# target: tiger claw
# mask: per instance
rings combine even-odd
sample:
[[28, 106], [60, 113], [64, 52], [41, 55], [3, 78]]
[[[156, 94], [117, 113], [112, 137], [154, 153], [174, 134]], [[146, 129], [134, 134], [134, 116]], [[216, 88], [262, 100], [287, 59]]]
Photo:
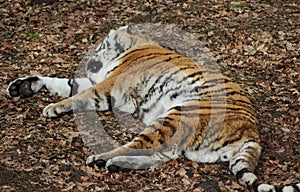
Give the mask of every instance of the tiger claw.
[[56, 107], [55, 108], [55, 104], [49, 104], [49, 105], [45, 107], [43, 111], [43, 115], [46, 117], [51, 117], [49, 118], [54, 117], [60, 116], [59, 115], [59, 114]]

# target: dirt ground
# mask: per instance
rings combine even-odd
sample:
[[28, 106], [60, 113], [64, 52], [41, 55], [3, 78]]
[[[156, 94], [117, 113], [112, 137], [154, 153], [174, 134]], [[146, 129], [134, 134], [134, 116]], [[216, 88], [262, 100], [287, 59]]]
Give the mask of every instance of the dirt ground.
[[[91, 152], [83, 143], [78, 131], [73, 115], [66, 115], [60, 118], [48, 119], [42, 116], [42, 110], [49, 103], [58, 101], [57, 96], [50, 97], [45, 93], [29, 99], [9, 98], [5, 90], [10, 82], [16, 78], [36, 74], [54, 77], [72, 77], [80, 61], [92, 45], [105, 36], [109, 30], [124, 25], [150, 23], [172, 24], [194, 35], [208, 48], [213, 52], [224, 74], [236, 80], [248, 93], [258, 114], [260, 125], [261, 143], [263, 150], [256, 172], [263, 181], [274, 184], [284, 184], [299, 181], [300, 175], [300, 68], [300, 5], [298, 0], [224, 1], [213, 0], [205, 1], [173, 1], [149, 0], [127, 1], [57, 0], [0, 0], [0, 132], [0, 191], [172, 191], [240, 191], [247, 191], [237, 183], [225, 164], [199, 164], [182, 158], [145, 170], [135, 170], [124, 173], [110, 173], [103, 169], [93, 169], [85, 166], [85, 159]], [[120, 126], [109, 113], [102, 113], [102, 119], [107, 129], [114, 129]]]

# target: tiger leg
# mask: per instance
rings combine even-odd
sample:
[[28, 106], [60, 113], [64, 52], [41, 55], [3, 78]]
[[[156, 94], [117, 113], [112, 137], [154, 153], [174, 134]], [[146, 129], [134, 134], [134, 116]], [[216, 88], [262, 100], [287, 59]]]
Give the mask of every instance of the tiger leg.
[[184, 117], [180, 115], [181, 112], [177, 110], [172, 110], [164, 117], [160, 118], [155, 122], [147, 127], [140, 135], [125, 145], [108, 152], [89, 156], [86, 161], [87, 165], [91, 166], [95, 165], [106, 168], [113, 171], [119, 168], [124, 169], [141, 169], [167, 162], [172, 159], [177, 159], [186, 148], [196, 129], [197, 120], [186, 116]]
[[112, 106], [113, 102], [114, 104], [113, 98], [111, 95], [111, 90], [113, 86], [114, 82], [114, 81], [113, 77], [112, 79], [107, 79], [102, 82], [95, 85], [73, 96], [63, 100], [56, 103], [49, 104], [43, 111], [43, 115], [49, 117], [56, 117], [64, 113], [67, 113], [71, 111], [93, 111], [91, 110], [102, 111], [111, 110]]
[[164, 149], [160, 148], [154, 149], [135, 149], [129, 148], [131, 144], [130, 142], [129, 144], [118, 148], [109, 152], [104, 153], [90, 156], [86, 160], [86, 164], [92, 167], [95, 165], [98, 167], [104, 167], [111, 171], [125, 170], [132, 169], [142, 169], [157, 165], [164, 163], [173, 159], [177, 159], [181, 153], [176, 144]]
[[261, 148], [257, 142], [253, 141], [246, 141], [236, 155], [232, 157], [229, 163], [229, 167], [230, 169], [236, 177], [238, 181], [240, 184], [245, 186], [253, 192], [295, 192], [300, 191], [300, 183], [292, 185], [282, 186], [276, 186], [262, 183], [254, 173], [254, 170], [258, 161], [259, 156], [260, 154]]
[[245, 141], [244, 143], [238, 152], [230, 159], [229, 164], [229, 168], [231, 171], [236, 177], [239, 183], [249, 188], [249, 189], [255, 186], [258, 180], [257, 176], [253, 173], [258, 161], [261, 150], [261, 148], [257, 142], [255, 141], [249, 140], [251, 141]]
[[16, 97], [20, 96], [22, 98], [31, 97], [37, 94], [42, 88], [46, 88], [49, 92], [50, 95], [55, 95], [55, 94], [61, 97], [69, 97], [73, 94], [81, 91], [87, 89], [87, 88], [92, 86], [92, 84], [89, 79], [85, 78], [65, 79], [67, 78], [54, 78], [38, 76], [29, 76], [31, 77], [19, 78], [10, 83], [7, 89], [7, 91], [8, 95], [12, 97]]

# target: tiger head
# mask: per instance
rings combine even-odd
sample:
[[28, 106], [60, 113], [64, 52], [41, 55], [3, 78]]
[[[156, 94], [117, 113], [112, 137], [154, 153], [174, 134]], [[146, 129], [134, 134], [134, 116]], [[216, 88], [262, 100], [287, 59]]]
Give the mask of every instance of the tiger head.
[[133, 35], [130, 30], [129, 26], [123, 26], [116, 30], [111, 30], [107, 36], [100, 42], [92, 52], [85, 65], [85, 71], [89, 79], [94, 82], [98, 83], [105, 79], [116, 65], [118, 60], [127, 50], [143, 45], [149, 44], [153, 44], [154, 42], [147, 40], [141, 38], [136, 35]]

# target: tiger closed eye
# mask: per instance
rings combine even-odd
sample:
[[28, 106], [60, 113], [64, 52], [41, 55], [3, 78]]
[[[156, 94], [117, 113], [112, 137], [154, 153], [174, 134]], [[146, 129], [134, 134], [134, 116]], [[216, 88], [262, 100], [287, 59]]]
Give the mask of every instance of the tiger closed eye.
[[87, 70], [93, 73], [94, 73], [98, 72], [101, 67], [102, 67], [102, 62], [100, 61], [90, 60], [92, 61], [89, 61], [87, 68]]

